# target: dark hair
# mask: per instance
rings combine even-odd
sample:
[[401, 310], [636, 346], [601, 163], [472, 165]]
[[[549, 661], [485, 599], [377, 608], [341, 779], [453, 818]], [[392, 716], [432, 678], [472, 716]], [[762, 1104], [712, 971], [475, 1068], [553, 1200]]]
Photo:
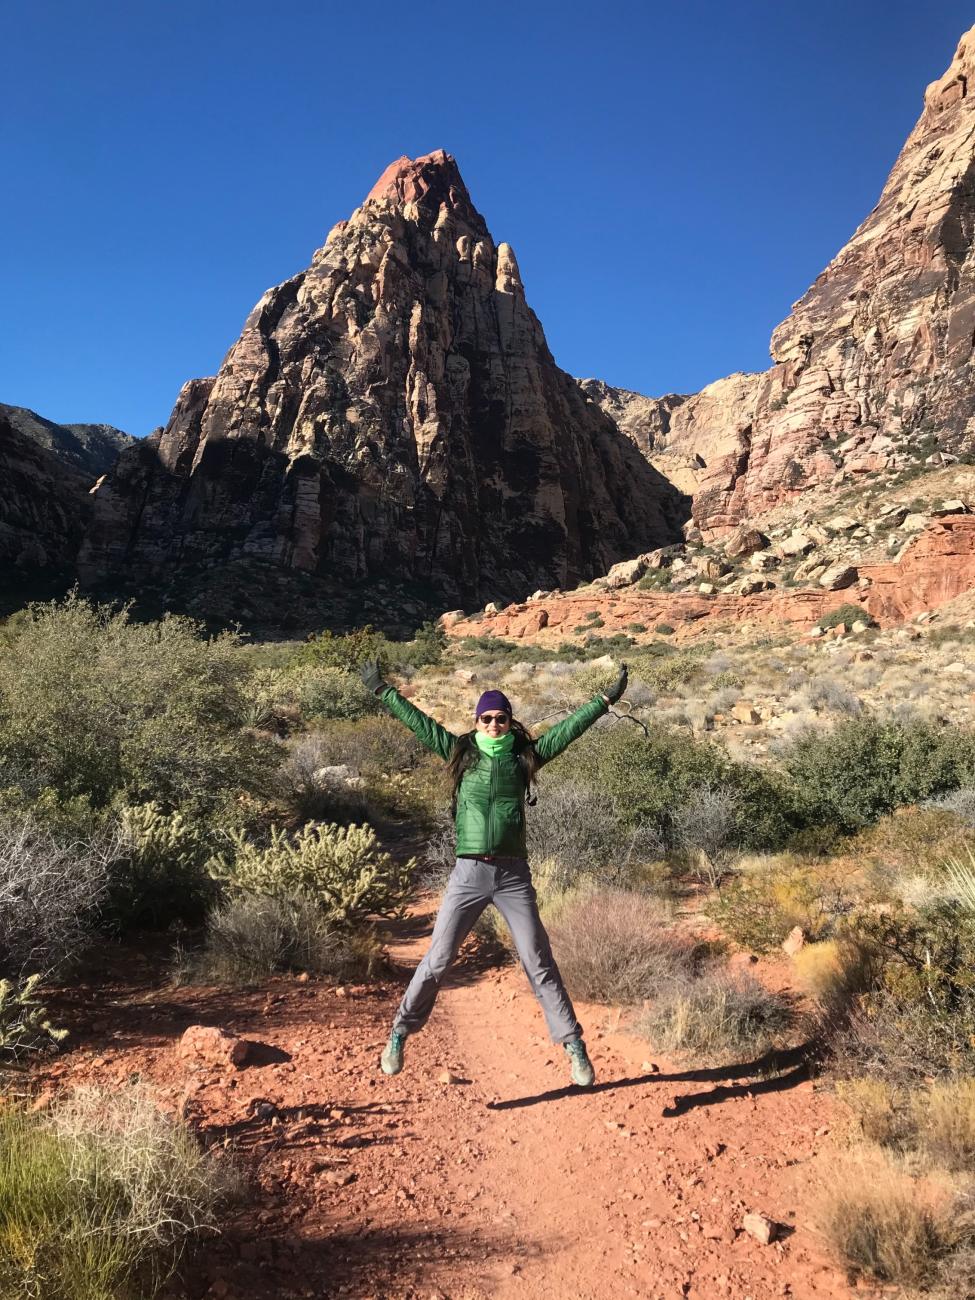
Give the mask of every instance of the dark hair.
[[[456, 817], [457, 797], [463, 776], [478, 758], [479, 754], [473, 732], [469, 732], [457, 739], [447, 764], [451, 780], [451, 813]], [[510, 725], [515, 738], [515, 754], [524, 775], [529, 804], [534, 804], [534, 799], [531, 795], [531, 788], [541, 764], [535, 746], [534, 739], [522, 723], [512, 718]]]

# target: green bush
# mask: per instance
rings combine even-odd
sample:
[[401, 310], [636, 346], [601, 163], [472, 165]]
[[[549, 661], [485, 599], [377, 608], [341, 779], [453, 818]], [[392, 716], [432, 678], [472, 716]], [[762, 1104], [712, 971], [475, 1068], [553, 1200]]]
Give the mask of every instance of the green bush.
[[728, 842], [743, 848], [774, 848], [780, 846], [796, 826], [791, 791], [775, 773], [733, 762], [719, 746], [691, 740], [683, 730], [658, 728], [646, 737], [636, 727], [619, 724], [592, 730], [574, 744], [560, 760], [560, 772], [566, 779], [580, 782], [600, 791], [613, 800], [633, 824], [649, 823], [667, 844], [675, 844], [674, 810], [684, 806], [693, 791], [706, 787], [721, 788], [734, 808]]
[[210, 865], [214, 876], [236, 891], [282, 898], [303, 894], [317, 903], [328, 920], [340, 925], [357, 925], [370, 916], [392, 916], [400, 914], [410, 895], [415, 858], [404, 863], [381, 851], [374, 831], [369, 825], [341, 827], [333, 824], [308, 826], [293, 836], [274, 826], [267, 846], [258, 846], [240, 832], [230, 835], [231, 852], [217, 856]]
[[782, 756], [782, 765], [794, 785], [802, 819], [808, 823], [832, 824], [844, 832], [853, 832], [900, 806], [917, 802], [973, 782], [975, 774], [975, 732], [918, 721], [902, 722], [863, 717], [842, 722], [828, 732], [810, 731], [796, 738]]
[[644, 624], [637, 622], [627, 624], [625, 630], [630, 633], [637, 634], [641, 634], [646, 632], [647, 628]]
[[654, 629], [655, 633], [667, 636], [672, 635], [675, 631], [673, 626], [663, 622], [656, 625]]
[[312, 640], [304, 644], [296, 655], [296, 662], [311, 665], [320, 668], [333, 668], [345, 673], [354, 673], [365, 660], [381, 657], [386, 645], [386, 636], [367, 625], [347, 634], [338, 634], [325, 629]]
[[368, 979], [375, 975], [385, 962], [381, 947], [371, 929], [349, 930], [330, 921], [317, 903], [302, 895], [276, 897], [241, 893], [231, 897], [214, 909], [209, 917], [204, 951], [183, 963], [182, 978], [209, 983], [250, 984], [264, 981], [277, 972], [296, 971], [328, 976], [337, 980]]
[[119, 792], [134, 803], [154, 800], [167, 807], [194, 806], [207, 811], [237, 791], [259, 790], [275, 760], [270, 745], [241, 729], [247, 714], [246, 683], [251, 672], [233, 634], [204, 640], [200, 626], [182, 618], [167, 617], [156, 623], [132, 623], [126, 612], [95, 605], [73, 595], [60, 604], [30, 606], [9, 645], [0, 653], [0, 765], [9, 775], [6, 784], [53, 788], [62, 799], [87, 795], [96, 806], [104, 806]]
[[818, 626], [824, 630], [833, 628], [842, 623], [848, 627], [860, 620], [870, 626], [876, 626], [875, 622], [864, 606], [851, 603], [845, 603], [832, 611], [819, 620]]
[[163, 1115], [143, 1090], [110, 1093], [89, 1089], [80, 1091], [43, 1117], [10, 1104], [0, 1110], [0, 1295], [45, 1300], [129, 1300], [135, 1294], [148, 1300], [158, 1292], [187, 1238], [216, 1230], [220, 1207], [239, 1193], [239, 1179], [227, 1160], [206, 1155], [187, 1128]]

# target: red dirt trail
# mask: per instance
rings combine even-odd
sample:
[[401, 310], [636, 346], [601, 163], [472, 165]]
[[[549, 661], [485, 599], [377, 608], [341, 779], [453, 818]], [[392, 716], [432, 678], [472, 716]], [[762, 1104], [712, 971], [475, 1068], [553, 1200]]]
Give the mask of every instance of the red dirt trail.
[[[285, 978], [256, 993], [168, 986], [153, 959], [123, 954], [96, 978], [64, 991], [51, 1008], [72, 1031], [73, 1049], [36, 1074], [42, 1092], [86, 1081], [110, 1087], [138, 1079], [151, 1082], [168, 1104], [182, 1109], [207, 1143], [233, 1148], [252, 1185], [247, 1203], [231, 1212], [224, 1234], [197, 1251], [168, 1297], [280, 1300], [302, 1297], [372, 1297], [376, 1300], [698, 1300], [847, 1297], [853, 1294], [808, 1228], [808, 1188], [829, 1173], [832, 1101], [796, 1068], [767, 1079], [746, 1070], [693, 1071], [672, 1066], [614, 1027], [619, 1013], [579, 1007], [599, 1079], [591, 1093], [572, 1089], [562, 1050], [553, 1048], [520, 968], [486, 969], [474, 944], [463, 954], [424, 1033], [408, 1040], [405, 1071], [391, 1080], [378, 1073], [378, 1058], [400, 991], [430, 936], [432, 902], [394, 936], [395, 982], [342, 989]], [[176, 1059], [175, 1040], [190, 1023], [219, 1024], [263, 1045], [244, 1068], [192, 1073]], [[740, 1228], [748, 1211], [760, 1211], [781, 1226], [779, 1239], [763, 1246]]]

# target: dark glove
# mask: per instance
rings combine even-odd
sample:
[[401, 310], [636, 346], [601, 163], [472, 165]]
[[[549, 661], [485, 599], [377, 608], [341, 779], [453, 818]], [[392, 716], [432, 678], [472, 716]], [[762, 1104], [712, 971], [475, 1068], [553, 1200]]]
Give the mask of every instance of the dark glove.
[[359, 669], [360, 676], [366, 688], [374, 694], [379, 694], [387, 685], [382, 676], [378, 659], [364, 660]]
[[621, 697], [626, 689], [628, 681], [628, 671], [626, 663], [621, 663], [620, 672], [617, 680], [613, 686], [602, 693], [610, 705], [616, 703]]

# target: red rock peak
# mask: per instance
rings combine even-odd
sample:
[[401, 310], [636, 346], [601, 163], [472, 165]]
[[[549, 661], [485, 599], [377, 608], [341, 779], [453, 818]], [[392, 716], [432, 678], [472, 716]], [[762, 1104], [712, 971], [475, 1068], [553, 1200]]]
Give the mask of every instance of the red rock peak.
[[474, 207], [454, 157], [441, 149], [414, 159], [404, 155], [390, 164], [384, 171], [367, 196], [366, 201], [391, 201], [399, 205], [411, 202], [436, 214], [443, 203], [468, 224], [487, 230], [483, 219]]

